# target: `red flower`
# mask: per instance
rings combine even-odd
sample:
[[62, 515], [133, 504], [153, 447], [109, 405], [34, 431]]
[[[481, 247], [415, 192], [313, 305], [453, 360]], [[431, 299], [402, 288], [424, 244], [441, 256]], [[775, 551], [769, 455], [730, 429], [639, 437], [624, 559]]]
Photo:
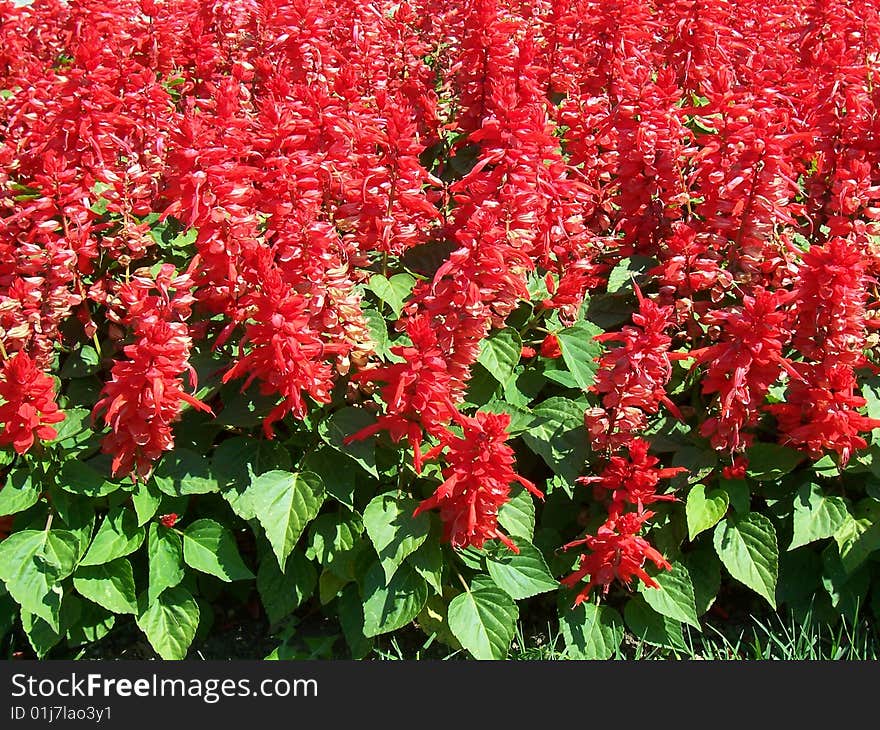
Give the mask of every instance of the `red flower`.
[[600, 476], [581, 477], [577, 479], [578, 484], [593, 485], [598, 498], [602, 498], [610, 491], [611, 497], [609, 516], [615, 517], [622, 513], [626, 505], [635, 506], [641, 513], [644, 506], [659, 501], [676, 501], [674, 495], [656, 493], [660, 480], [670, 478], [688, 470], [683, 467], [657, 468], [659, 458], [648, 455], [649, 443], [643, 439], [635, 438], [628, 445], [629, 459], [619, 456], [612, 456]]
[[426, 318], [415, 318], [407, 321], [407, 332], [414, 346], [394, 346], [392, 352], [402, 358], [403, 362], [365, 370], [353, 376], [354, 381], [386, 382], [381, 392], [386, 412], [378, 418], [377, 422], [347, 437], [346, 443], [367, 438], [383, 430], [387, 431], [394, 442], [407, 439], [414, 453], [414, 464], [417, 472], [421, 471], [422, 457], [420, 448], [423, 427], [431, 433], [440, 432], [443, 425], [454, 419], [456, 411], [450, 395], [451, 380], [445, 360], [436, 343], [436, 336]]
[[175, 513], [168, 513], [170, 514], [160, 515], [159, 520], [160, 524], [167, 528], [172, 528], [179, 521], [179, 516]]
[[173, 424], [178, 419], [183, 402], [208, 413], [211, 409], [185, 391], [182, 376], [188, 372], [195, 387], [195, 372], [188, 360], [192, 342], [187, 324], [179, 320], [188, 316], [192, 300], [189, 290], [193, 283], [187, 275], [176, 275], [172, 266], [166, 265], [152, 278], [146, 270], [139, 270], [128, 284], [120, 288], [118, 311], [112, 316], [132, 328], [134, 341], [122, 349], [126, 358], [113, 363], [110, 380], [103, 387], [100, 400], [94, 405], [93, 416], [101, 415], [111, 431], [102, 441], [102, 452], [113, 455], [112, 470], [114, 474], [134, 472], [143, 479], [150, 473], [153, 463], [174, 445]]
[[721, 340], [716, 344], [690, 353], [697, 363], [707, 365], [707, 371], [702, 382], [702, 391], [706, 394], [718, 393], [717, 413], [702, 424], [701, 433], [710, 438], [714, 448], [734, 451], [744, 449], [750, 442], [753, 436], [743, 431], [757, 421], [767, 393], [784, 369], [795, 377], [800, 377], [781, 355], [783, 345], [788, 336], [784, 327], [788, 315], [777, 307], [787, 296], [785, 291], [771, 292], [758, 287], [752, 295], [744, 295], [742, 306], [713, 312], [706, 318], [708, 322], [721, 326]]
[[743, 479], [746, 477], [748, 465], [748, 459], [743, 456], [738, 456], [734, 458], [732, 465], [723, 466], [722, 473], [723, 478], [732, 480], [737, 479]]
[[643, 296], [641, 290], [635, 287], [640, 309], [633, 316], [633, 325], [624, 326], [621, 331], [599, 335], [595, 339], [601, 342], [619, 342], [620, 346], [607, 350], [601, 357], [592, 391], [601, 394], [603, 409], [589, 409], [585, 415], [585, 423], [595, 449], [615, 449], [625, 444], [646, 425], [646, 414], [656, 414], [662, 402], [675, 417], [682, 419], [679, 410], [667, 397], [665, 387], [672, 374], [670, 347], [672, 340], [665, 332], [671, 325], [672, 307], [660, 307], [653, 301]]
[[591, 552], [582, 554], [577, 569], [560, 581], [564, 586], [574, 587], [589, 575], [588, 584], [580, 590], [575, 600], [575, 606], [586, 600], [593, 588], [599, 586], [603, 593], [607, 593], [612, 582], [618, 580], [627, 585], [636, 577], [650, 587], [659, 586], [643, 569], [646, 560], [653, 562], [657, 568], [670, 569], [670, 565], [657, 550], [637, 534], [648, 519], [653, 516], [652, 512], [629, 512], [622, 515], [611, 517], [598, 530], [596, 536], [588, 536], [565, 545], [566, 549], [586, 544]]
[[543, 340], [540, 347], [540, 353], [542, 357], [553, 359], [561, 357], [562, 353], [558, 339], [556, 335], [550, 332]]
[[827, 450], [838, 454], [841, 465], [845, 466], [855, 451], [866, 448], [867, 440], [859, 435], [880, 427], [880, 419], [869, 418], [856, 411], [866, 405], [865, 398], [855, 394], [856, 381], [852, 368], [846, 365], [823, 367], [825, 366], [796, 363], [795, 367], [802, 373], [802, 379], [792, 380], [786, 394], [786, 401], [766, 407], [777, 419], [781, 442], [805, 450], [813, 459], [819, 459]]
[[442, 470], [445, 481], [438, 487], [433, 496], [423, 501], [416, 510], [415, 515], [430, 509], [439, 508], [444, 527], [443, 538], [457, 548], [469, 546], [481, 547], [487, 539], [499, 539], [511, 549], [519, 552], [513, 542], [498, 529], [497, 516], [499, 508], [509, 500], [510, 484], [516, 481], [536, 496], [543, 498], [543, 494], [529, 481], [517, 474], [512, 467], [514, 460], [513, 450], [506, 444], [510, 419], [507, 414], [497, 414], [478, 411], [474, 418], [456, 414], [455, 421], [462, 429], [462, 437], [445, 430], [439, 434], [440, 444], [426, 453], [425, 458], [432, 459], [442, 454], [447, 464]]
[[0, 371], [0, 398], [4, 399], [0, 407], [0, 421], [4, 425], [0, 435], [0, 445], [12, 445], [17, 453], [22, 454], [29, 450], [36, 439], [49, 440], [55, 438], [57, 432], [51, 425], [63, 421], [65, 417], [56, 404], [53, 379], [41, 372], [32, 359], [23, 352], [18, 352], [4, 362]]

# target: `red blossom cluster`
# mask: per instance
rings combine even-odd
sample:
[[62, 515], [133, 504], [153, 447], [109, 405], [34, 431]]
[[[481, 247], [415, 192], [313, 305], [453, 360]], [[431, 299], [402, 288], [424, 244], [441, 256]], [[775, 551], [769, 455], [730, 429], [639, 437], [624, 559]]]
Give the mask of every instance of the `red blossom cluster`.
[[[416, 472], [426, 458], [440, 459], [444, 482], [419, 509], [438, 509], [449, 541], [459, 547], [501, 538], [496, 519], [514, 481], [535, 490], [515, 469], [506, 418], [466, 408], [472, 371], [484, 340], [526, 301], [534, 315], [522, 355], [537, 368], [562, 355], [558, 338], [541, 325], [551, 316], [563, 327], [577, 322], [591, 298], [613, 298], [608, 274], [628, 260], [651, 260], [634, 294], [636, 311], [605, 334], [584, 423], [594, 456], [584, 482], [611, 491], [607, 522], [577, 543], [588, 549], [568, 583], [607, 589], [613, 579], [649, 581], [643, 564], [667, 565], [646, 539], [658, 481], [673, 474], [649, 454], [644, 432], [667, 412], [707, 441], [739, 475], [745, 449], [768, 433], [813, 457], [850, 459], [880, 422], [865, 415], [860, 376], [871, 369], [880, 251], [880, 8], [871, 0], [729, 0], [450, 0], [312, 0], [37, 0], [25, 7], [0, 0], [0, 442], [24, 453], [62, 419], [51, 374], [61, 357], [92, 340], [104, 342], [103, 389], [94, 411], [116, 473], [145, 477], [174, 443], [173, 426], [184, 407], [209, 408], [194, 397], [193, 340], [225, 358], [223, 380], [275, 400], [262, 428], [270, 439], [284, 418], [301, 419], [332, 402], [341, 382], [378, 412], [377, 420], [348, 440], [384, 435], [411, 448]], [[411, 254], [439, 252], [441, 261], [422, 267], [386, 351], [362, 304], [370, 279], [404, 269]], [[691, 359], [695, 398], [677, 406], [669, 389], [675, 361]], [[185, 231], [195, 236], [187, 261], [170, 262]]]

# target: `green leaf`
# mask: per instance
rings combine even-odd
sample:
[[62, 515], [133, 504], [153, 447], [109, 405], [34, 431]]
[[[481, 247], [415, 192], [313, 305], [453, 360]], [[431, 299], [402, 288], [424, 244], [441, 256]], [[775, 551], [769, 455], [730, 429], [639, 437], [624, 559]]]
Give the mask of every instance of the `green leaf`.
[[138, 518], [138, 526], [143, 526], [155, 515], [162, 501], [162, 495], [152, 481], [145, 482], [140, 482], [135, 486], [135, 490], [132, 494], [132, 502]]
[[197, 602], [186, 589], [178, 586], [164, 591], [157, 600], [142, 607], [137, 618], [137, 624], [147, 637], [151, 645], [162, 658], [168, 660], [184, 659], [195, 636], [199, 621], [200, 614]]
[[315, 519], [311, 524], [309, 531], [309, 545], [305, 553], [308, 560], [317, 559], [321, 565], [327, 565], [333, 562], [338, 556], [351, 550], [364, 528], [360, 516], [346, 509], [344, 512], [324, 514]]
[[562, 358], [578, 385], [584, 390], [588, 390], [593, 384], [598, 365], [595, 359], [602, 351], [602, 345], [593, 338], [603, 331], [588, 321], [581, 321], [570, 327], [556, 333], [562, 354]]
[[694, 591], [696, 612], [699, 617], [706, 612], [714, 602], [720, 588], [721, 579], [720, 562], [712, 547], [706, 545], [683, 556], [684, 561], [690, 575]]
[[79, 544], [77, 555], [77, 560], [85, 554], [92, 540], [96, 518], [92, 501], [88, 498], [70, 494], [52, 485], [48, 497], [54, 509], [56, 517], [54, 524], [56, 528], [69, 531], [77, 537]]
[[502, 505], [498, 512], [498, 524], [512, 537], [519, 537], [529, 541], [533, 539], [535, 524], [535, 507], [532, 495], [520, 485], [511, 490], [509, 501]]
[[814, 483], [801, 484], [794, 501], [793, 522], [793, 535], [789, 550], [793, 550], [803, 545], [832, 536], [849, 520], [849, 512], [843, 498], [824, 495], [822, 487]]
[[149, 565], [149, 581], [147, 595], [147, 600], [151, 605], [166, 589], [175, 587], [183, 580], [185, 573], [184, 569], [183, 550], [181, 536], [174, 530], [152, 522], [149, 527], [147, 541], [147, 550]]
[[585, 407], [583, 403], [560, 397], [551, 397], [534, 408], [534, 419], [528, 430], [521, 435], [528, 447], [535, 453], [539, 454], [552, 470], [572, 483], [579, 476], [587, 456], [589, 440], [583, 425]]
[[59, 583], [73, 572], [79, 552], [79, 540], [73, 532], [59, 530], [23, 530], [10, 535], [0, 543], [0, 579], [4, 582], [9, 593], [23, 609], [41, 617], [55, 630], [59, 629], [62, 590]]
[[505, 554], [487, 557], [487, 569], [495, 584], [515, 600], [519, 600], [557, 589], [559, 585], [550, 572], [542, 554], [536, 547], [526, 540], [520, 538], [514, 541], [519, 549], [519, 554], [507, 550]]
[[171, 497], [179, 496], [210, 493], [219, 491], [219, 486], [215, 477], [211, 472], [210, 464], [206, 458], [200, 454], [183, 448], [178, 448], [166, 454], [158, 464], [153, 474], [153, 480], [160, 490]]
[[639, 583], [639, 590], [650, 607], [662, 615], [688, 624], [701, 631], [697, 615], [694, 590], [689, 572], [682, 563], [673, 563], [671, 569], [662, 571], [652, 577], [659, 587], [655, 588]]
[[67, 643], [73, 647], [96, 643], [110, 632], [116, 623], [116, 615], [89, 601], [81, 601], [81, 612], [78, 621], [67, 630]]
[[224, 527], [212, 519], [200, 519], [188, 526], [183, 532], [183, 553], [185, 562], [192, 568], [215, 576], [227, 582], [254, 578], [254, 574], [249, 570], [240, 557], [234, 536]]
[[714, 544], [716, 552], [731, 576], [764, 597], [776, 609], [775, 591], [778, 574], [778, 549], [775, 529], [769, 519], [759, 513], [750, 513], [728, 517], [717, 526], [714, 533]]
[[0, 516], [16, 514], [29, 508], [38, 502], [42, 489], [37, 480], [33, 478], [33, 470], [29, 468], [18, 468], [11, 471], [6, 480], [5, 485], [0, 491]]
[[624, 632], [623, 622], [618, 612], [609, 606], [599, 606], [587, 601], [574, 608], [570, 608], [566, 605], [560, 609], [560, 627], [569, 657], [573, 659], [594, 660], [605, 660], [613, 657], [623, 640]]
[[378, 356], [383, 359], [389, 359], [389, 356], [393, 356], [389, 348], [389, 340], [387, 324], [381, 314], [372, 308], [364, 307], [362, 301], [362, 311], [368, 325], [371, 338], [375, 345], [375, 351]]
[[439, 529], [436, 534], [432, 533], [418, 549], [406, 558], [420, 576], [424, 578], [437, 594], [441, 594], [443, 590], [443, 580], [444, 558], [439, 539]]
[[71, 459], [64, 462], [60, 471], [60, 485], [65, 491], [94, 498], [102, 497], [110, 494], [119, 489], [120, 485], [107, 480], [95, 469], [86, 463], [75, 459]]
[[131, 564], [126, 558], [119, 558], [103, 565], [85, 566], [78, 567], [73, 578], [74, 587], [80, 595], [114, 613], [137, 613], [137, 606], [134, 579]]
[[718, 481], [718, 487], [727, 494], [730, 506], [738, 513], [745, 514], [751, 510], [751, 492], [747, 479], [728, 479], [720, 478]]
[[84, 345], [69, 355], [65, 360], [59, 372], [59, 377], [63, 379], [80, 378], [86, 377], [95, 373], [100, 369], [100, 357], [94, 347], [88, 345]]
[[505, 659], [513, 638], [519, 612], [515, 603], [504, 591], [490, 583], [481, 583], [478, 587], [472, 584], [471, 589], [455, 597], [448, 605], [448, 621], [449, 627], [456, 639], [478, 660]]
[[759, 481], [770, 481], [775, 480], [792, 471], [804, 458], [802, 453], [793, 449], [776, 444], [768, 443], [757, 443], [747, 450], [748, 466], [747, 472], [750, 477]]
[[144, 529], [138, 526], [136, 514], [131, 510], [120, 507], [115, 507], [108, 512], [101, 524], [87, 552], [79, 564], [85, 566], [102, 564], [130, 554], [140, 547], [144, 539]]
[[425, 512], [414, 518], [413, 513], [418, 505], [418, 501], [408, 498], [398, 498], [397, 493], [391, 492], [373, 498], [364, 510], [363, 521], [368, 535], [379, 557], [385, 576], [386, 581], [390, 581], [395, 572], [407, 556], [413, 553], [427, 538], [430, 527], [430, 518]]
[[43, 659], [46, 655], [62, 639], [62, 634], [56, 631], [44, 620], [38, 616], [22, 609], [20, 616], [22, 628], [31, 646], [39, 659]]
[[236, 436], [225, 440], [216, 447], [212, 457], [211, 470], [217, 479], [224, 497], [233, 509], [242, 519], [249, 520], [255, 517], [253, 506], [244, 496], [253, 478], [273, 469], [289, 470], [292, 465], [289, 453], [280, 443], [263, 439]]
[[687, 495], [686, 512], [689, 538], [692, 542], [698, 534], [716, 525], [721, 518], [726, 514], [729, 502], [728, 494], [723, 490], [710, 490], [707, 494], [706, 487], [702, 484], [695, 484]]
[[360, 659], [366, 656], [372, 648], [374, 639], [364, 636], [364, 618], [363, 607], [356, 586], [349, 584], [342, 593], [337, 604], [337, 613], [342, 631], [354, 659]]
[[632, 261], [630, 258], [623, 258], [609, 273], [606, 290], [610, 294], [616, 293], [623, 287], [631, 283], [633, 274]]
[[288, 558], [283, 572], [279, 567], [275, 558], [267, 555], [260, 563], [256, 581], [258, 591], [270, 622], [274, 624], [286, 617], [314, 593], [317, 581], [317, 575], [314, 565], [298, 550], [294, 550]]
[[847, 518], [841, 527], [835, 532], [834, 537], [839, 549], [840, 561], [847, 573], [852, 573], [876, 550], [880, 547], [880, 502], [870, 498], [865, 498], [855, 505], [853, 514]]
[[29, 642], [37, 655], [41, 659], [58, 643], [69, 628], [80, 623], [83, 610], [83, 602], [73, 595], [68, 594], [63, 597], [60, 613], [60, 628], [50, 626], [46, 621], [36, 615], [24, 610], [20, 612], [21, 623]]
[[681, 652], [687, 652], [687, 646], [684, 641], [681, 622], [655, 612], [641, 597], [635, 596], [626, 602], [624, 613], [624, 619], [630, 631], [639, 639], [647, 643], [669, 648]]
[[366, 575], [363, 587], [364, 633], [367, 638], [396, 630], [411, 622], [419, 613], [426, 603], [429, 592], [427, 583], [410, 564], [404, 562], [386, 584], [385, 573], [381, 564], [375, 562]]
[[371, 438], [353, 441], [346, 444], [345, 439], [375, 422], [375, 416], [362, 408], [346, 407], [334, 412], [330, 418], [319, 424], [319, 435], [333, 448], [356, 462], [365, 470], [374, 477], [378, 477], [375, 452], [375, 439]]
[[372, 275], [367, 286], [379, 299], [390, 306], [396, 319], [400, 317], [405, 299], [409, 296], [415, 283], [415, 278], [408, 274], [400, 273], [388, 278], [380, 274]]
[[355, 475], [347, 460], [340, 459], [335, 449], [325, 446], [314, 451], [306, 457], [302, 464], [303, 471], [308, 471], [318, 474], [321, 478], [328, 495], [349, 509], [354, 509]]
[[493, 333], [487, 338], [482, 341], [478, 361], [502, 385], [506, 385], [512, 376], [514, 368], [520, 360], [522, 348], [522, 341], [518, 332], [512, 328], [504, 328]]
[[308, 523], [317, 516], [325, 496], [324, 487], [320, 477], [310, 472], [294, 473], [274, 469], [254, 479], [247, 493], [254, 507], [257, 518], [263, 527], [280, 566], [285, 565], [286, 560]]
[[88, 440], [92, 433], [88, 425], [91, 414], [90, 409], [80, 408], [65, 409], [65, 420], [55, 426], [56, 437], [50, 441], [53, 445], [57, 445], [64, 449], [71, 449]]

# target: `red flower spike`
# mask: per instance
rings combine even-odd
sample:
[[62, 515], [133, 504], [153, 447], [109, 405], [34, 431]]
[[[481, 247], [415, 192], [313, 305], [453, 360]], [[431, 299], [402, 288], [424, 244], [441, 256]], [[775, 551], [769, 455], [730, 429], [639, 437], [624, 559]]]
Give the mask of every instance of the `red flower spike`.
[[513, 542], [500, 531], [497, 522], [498, 509], [509, 500], [510, 485], [516, 481], [537, 497], [543, 498], [543, 494], [529, 481], [517, 474], [512, 467], [514, 460], [513, 450], [506, 444], [510, 419], [507, 414], [497, 414], [478, 411], [474, 418], [457, 414], [454, 420], [463, 432], [460, 437], [445, 429], [439, 435], [440, 444], [425, 455], [428, 459], [442, 455], [447, 464], [441, 469], [445, 481], [439, 486], [433, 496], [423, 501], [415, 511], [416, 515], [431, 509], [439, 509], [444, 526], [443, 539], [456, 548], [471, 546], [481, 547], [487, 539], [498, 539], [514, 551], [519, 552]]
[[56, 431], [53, 425], [65, 420], [65, 414], [60, 411], [55, 401], [54, 380], [40, 370], [29, 356], [22, 351], [3, 362], [0, 371], [0, 422], [3, 426], [0, 436], [0, 445], [11, 445], [18, 454], [26, 453], [37, 439], [48, 440], [55, 438]]

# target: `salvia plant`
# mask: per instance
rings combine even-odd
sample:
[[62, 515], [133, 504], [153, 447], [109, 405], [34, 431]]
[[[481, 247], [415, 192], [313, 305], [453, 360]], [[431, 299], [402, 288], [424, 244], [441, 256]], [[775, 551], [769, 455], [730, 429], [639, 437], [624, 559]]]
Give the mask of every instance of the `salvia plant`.
[[369, 654], [374, 637], [412, 626], [477, 658], [504, 658], [520, 620], [551, 615], [569, 657], [616, 656], [626, 628], [649, 643], [684, 649], [683, 627], [700, 632], [706, 613], [770, 607], [831, 623], [880, 608], [880, 397], [877, 278], [880, 266], [880, 10], [873, 0], [120, 0], [37, 0], [27, 7], [0, 0], [0, 539], [0, 633], [23, 631], [37, 655], [98, 642], [116, 628], [136, 626], [163, 658], [181, 658], [210, 627], [218, 601], [248, 606], [276, 628], [316, 614], [336, 623], [353, 657]]

